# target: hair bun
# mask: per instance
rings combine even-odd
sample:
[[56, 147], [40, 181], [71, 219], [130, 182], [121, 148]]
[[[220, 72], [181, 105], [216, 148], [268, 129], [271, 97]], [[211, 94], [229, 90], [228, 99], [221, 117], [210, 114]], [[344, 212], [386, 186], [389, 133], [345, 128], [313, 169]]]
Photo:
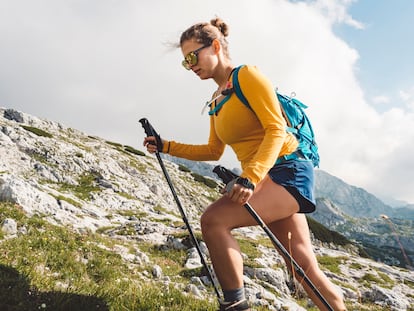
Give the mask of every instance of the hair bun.
[[227, 37], [229, 33], [229, 28], [227, 24], [221, 19], [219, 18], [215, 18], [210, 21], [211, 25], [212, 25], [219, 29], [219, 31], [224, 35], [222, 36]]

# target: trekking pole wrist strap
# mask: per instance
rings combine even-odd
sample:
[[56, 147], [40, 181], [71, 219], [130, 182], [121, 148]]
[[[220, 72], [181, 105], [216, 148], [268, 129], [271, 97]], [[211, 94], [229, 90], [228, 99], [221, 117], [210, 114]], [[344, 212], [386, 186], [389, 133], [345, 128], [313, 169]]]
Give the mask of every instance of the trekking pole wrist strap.
[[253, 190], [255, 189], [255, 186], [248, 178], [238, 177], [237, 176], [235, 184], [240, 184], [240, 185], [246, 188]]

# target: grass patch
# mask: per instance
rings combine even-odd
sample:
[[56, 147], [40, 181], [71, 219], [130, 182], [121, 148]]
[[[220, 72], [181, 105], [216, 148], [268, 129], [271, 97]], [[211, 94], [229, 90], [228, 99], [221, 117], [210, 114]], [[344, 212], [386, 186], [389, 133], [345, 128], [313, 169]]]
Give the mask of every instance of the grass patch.
[[[24, 227], [25, 234], [20, 233], [17, 238], [3, 240], [0, 234], [0, 310], [26, 311], [35, 310], [135, 311], [141, 310], [214, 311], [218, 308], [212, 288], [208, 288], [209, 300], [197, 299], [186, 293], [185, 289], [191, 277], [205, 275], [202, 268], [188, 270], [183, 267], [187, 254], [186, 250], [173, 250], [163, 245], [159, 246], [144, 242], [133, 242], [129, 240], [116, 240], [99, 233], [105, 230], [80, 234], [67, 228], [49, 224], [39, 215], [28, 218], [20, 206], [10, 203], [0, 202], [0, 224], [6, 217], [15, 219], [20, 229]], [[138, 248], [150, 257], [150, 265], [140, 265], [125, 261], [122, 257], [112, 250], [115, 244], [129, 250], [130, 254], [134, 254]], [[245, 264], [250, 265], [250, 258], [256, 258], [260, 256], [256, 240], [237, 236], [243, 252], [249, 257]], [[326, 256], [318, 258], [319, 263], [331, 271], [339, 271], [339, 265], [345, 261], [347, 257], [331, 257]], [[366, 274], [363, 279], [368, 285], [374, 282], [383, 286], [392, 283], [386, 274], [379, 272]], [[371, 303], [347, 303], [348, 310], [377, 311], [384, 309]], [[151, 277], [152, 267], [155, 263], [162, 268], [163, 274], [173, 282], [168, 285], [163, 280], [156, 280]], [[184, 230], [174, 236], [188, 240], [185, 244], [189, 244], [188, 232]], [[306, 299], [299, 299], [297, 302], [309, 310], [316, 310], [309, 306]], [[255, 307], [256, 311], [268, 310], [267, 306]], [[119, 211], [127, 215], [137, 215], [132, 211]], [[412, 282], [404, 280], [405, 285], [413, 286]], [[196, 232], [197, 238], [201, 238], [200, 232]]]
[[385, 273], [379, 271], [377, 272], [379, 276], [382, 280], [382, 282], [384, 285], [385, 283], [388, 288], [392, 288], [395, 284], [395, 282]]
[[125, 192], [117, 192], [117, 194], [127, 199], [131, 200], [135, 200], [137, 199], [136, 197]]
[[141, 156], [145, 156], [145, 153], [130, 146], [126, 146], [125, 145], [124, 150], [135, 155]]
[[60, 201], [64, 201], [76, 207], [82, 207], [82, 204], [79, 202], [70, 198], [66, 197], [62, 195], [57, 195], [49, 194], [58, 200]]
[[395, 283], [389, 276], [382, 272], [378, 271], [377, 272], [376, 274], [369, 273], [363, 274], [365, 275], [361, 278], [365, 286], [370, 287], [372, 283], [374, 283], [385, 288], [392, 289], [395, 284]]
[[406, 279], [403, 279], [403, 284], [404, 284], [412, 288], [414, 288], [414, 282]]
[[28, 131], [38, 136], [50, 138], [54, 137], [53, 136], [53, 135], [41, 129], [34, 127], [22, 125], [20, 126], [27, 131]]
[[118, 230], [116, 230], [117, 235], [126, 236], [135, 236], [136, 234], [136, 229], [134, 224], [125, 223], [127, 224], [123, 224]]
[[310, 229], [314, 235], [316, 239], [317, 239], [323, 242], [329, 243], [333, 243], [337, 245], [346, 245], [351, 244], [353, 243], [346, 238], [346, 237], [339, 233], [335, 231], [330, 230], [321, 224], [310, 217], [307, 217], [308, 224]]
[[96, 185], [95, 181], [98, 177], [97, 174], [93, 173], [84, 173], [83, 175], [79, 176], [77, 185], [74, 185], [63, 183], [60, 184], [60, 190], [62, 191], [66, 191], [71, 192], [77, 197], [82, 200], [86, 201], [91, 199], [91, 193], [93, 192], [97, 192], [101, 191], [100, 187]]
[[118, 148], [122, 148], [123, 146], [122, 144], [115, 142], [109, 141], [105, 141], [106, 143], [110, 145]]
[[155, 264], [159, 265], [162, 269], [164, 274], [168, 276], [174, 277], [180, 274], [184, 269], [183, 267], [185, 263], [186, 254], [186, 250], [179, 250], [167, 248], [161, 245], [153, 245], [144, 243], [140, 245], [140, 249], [146, 253]]
[[205, 177], [199, 174], [195, 173], [191, 173], [195, 181], [200, 182], [204, 184], [210, 188], [215, 189], [218, 185], [218, 183], [212, 179], [208, 178]]
[[170, 212], [167, 209], [159, 205], [157, 205], [153, 207], [154, 212], [158, 212], [156, 213], [161, 214], [163, 213], [167, 214]]
[[185, 166], [180, 164], [178, 164], [178, 168], [180, 171], [187, 172], [191, 172], [191, 170]]
[[317, 256], [318, 263], [325, 268], [332, 272], [336, 274], [341, 275], [341, 272], [339, 266], [341, 264], [349, 258], [342, 256], [335, 257], [327, 256]]
[[145, 211], [135, 210], [120, 210], [116, 212], [122, 216], [132, 218], [132, 217], [136, 217], [136, 218], [140, 219], [144, 217], [148, 216], [148, 213], [144, 212]]
[[[107, 249], [114, 245], [112, 240], [95, 233], [79, 234], [63, 227], [51, 225], [38, 216], [28, 218], [17, 205], [2, 202], [0, 206], [0, 222], [7, 217], [15, 218], [19, 227], [25, 226], [27, 233], [16, 238], [0, 241], [2, 246], [0, 254], [0, 309], [17, 311], [36, 310], [123, 310], [137, 311], [141, 310], [212, 311], [217, 309], [217, 303], [198, 299], [186, 294], [184, 290], [172, 285], [168, 286], [143, 277], [142, 272], [149, 268], [125, 263], [119, 255]], [[185, 254], [181, 251], [165, 251], [149, 245], [152, 261], [163, 267], [164, 274], [178, 275]]]
[[363, 268], [363, 265], [359, 264], [361, 263], [354, 262], [350, 264], [349, 267], [356, 270], [359, 270]]
[[255, 260], [255, 258], [259, 258], [261, 256], [261, 252], [258, 249], [257, 244], [258, 246], [257, 241], [244, 237], [237, 237], [236, 235], [236, 239], [239, 245], [241, 250], [247, 257], [248, 258], [244, 260], [244, 265], [254, 268], [260, 267], [259, 266]]

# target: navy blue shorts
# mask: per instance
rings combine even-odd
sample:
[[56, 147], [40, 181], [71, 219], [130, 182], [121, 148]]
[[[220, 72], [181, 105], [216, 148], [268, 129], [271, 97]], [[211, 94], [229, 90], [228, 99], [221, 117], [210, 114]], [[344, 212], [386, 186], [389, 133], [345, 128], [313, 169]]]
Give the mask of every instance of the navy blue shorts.
[[299, 204], [299, 213], [310, 213], [315, 211], [316, 202], [315, 202], [313, 189], [314, 187], [314, 169], [311, 161], [301, 160], [289, 160], [282, 163], [277, 164], [270, 169], [268, 173], [270, 178], [276, 183], [282, 186], [296, 199]]

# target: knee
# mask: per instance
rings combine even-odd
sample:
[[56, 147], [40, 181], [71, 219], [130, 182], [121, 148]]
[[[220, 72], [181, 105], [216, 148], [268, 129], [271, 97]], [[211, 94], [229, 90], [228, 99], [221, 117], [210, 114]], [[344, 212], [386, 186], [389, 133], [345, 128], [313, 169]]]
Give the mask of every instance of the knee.
[[200, 220], [200, 224], [203, 237], [204, 239], [208, 233], [211, 232], [211, 227], [212, 229], [215, 225], [214, 217], [212, 216], [210, 212], [207, 211], [203, 213]]
[[207, 209], [202, 215], [200, 219], [200, 223], [202, 235], [204, 240], [209, 240], [209, 238], [213, 239], [224, 232], [225, 231], [227, 231], [227, 227], [228, 225], [222, 218], [212, 211]]

